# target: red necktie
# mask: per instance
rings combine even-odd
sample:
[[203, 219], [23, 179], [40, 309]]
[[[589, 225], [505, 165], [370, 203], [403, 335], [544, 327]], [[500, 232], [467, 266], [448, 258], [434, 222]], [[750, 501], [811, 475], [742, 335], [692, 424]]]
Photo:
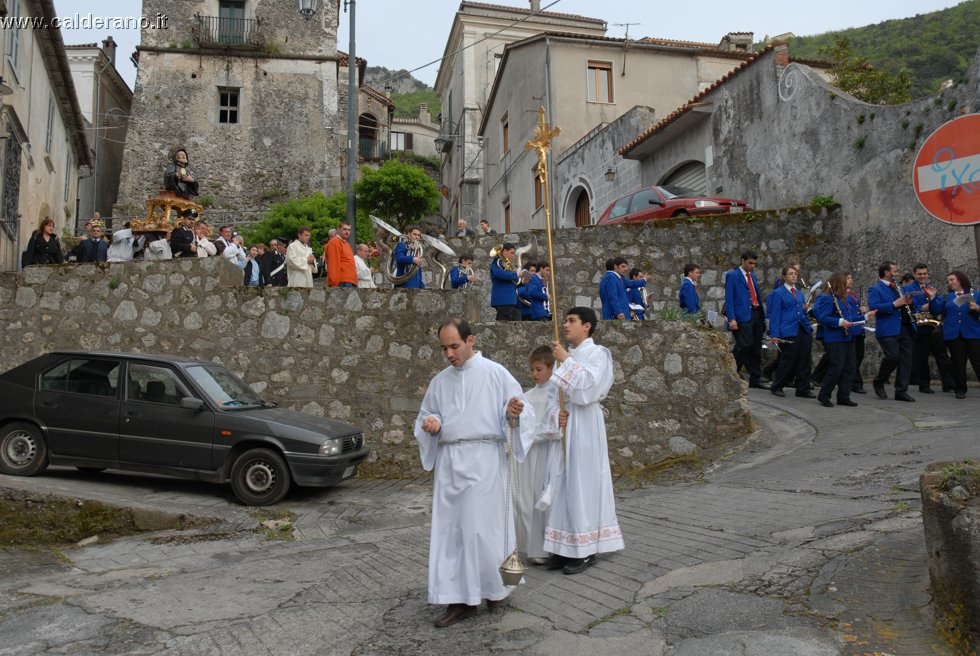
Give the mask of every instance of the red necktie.
[[746, 273], [746, 278], [750, 294], [751, 305], [756, 308], [759, 304], [755, 288], [752, 281], [750, 274]]
[[797, 300], [797, 291], [795, 288], [791, 288], [791, 292], [795, 300], [796, 298]]

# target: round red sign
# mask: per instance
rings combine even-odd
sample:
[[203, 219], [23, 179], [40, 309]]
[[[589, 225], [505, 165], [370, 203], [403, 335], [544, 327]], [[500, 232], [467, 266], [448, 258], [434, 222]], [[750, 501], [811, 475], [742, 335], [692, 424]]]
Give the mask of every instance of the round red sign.
[[925, 140], [916, 157], [913, 172], [913, 182], [916, 195], [923, 208], [931, 215], [943, 222], [956, 225], [970, 225], [980, 223], [980, 114], [971, 114], [957, 118], [942, 125]]

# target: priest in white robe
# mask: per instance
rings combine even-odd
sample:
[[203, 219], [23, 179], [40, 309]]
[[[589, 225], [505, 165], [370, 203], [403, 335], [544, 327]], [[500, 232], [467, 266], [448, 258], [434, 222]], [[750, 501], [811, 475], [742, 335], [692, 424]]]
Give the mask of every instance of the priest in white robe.
[[554, 554], [548, 565], [551, 569], [563, 568], [565, 574], [576, 574], [595, 564], [596, 554], [622, 550], [625, 545], [616, 514], [603, 413], [600, 403], [607, 395], [612, 385], [614, 376], [612, 356], [608, 349], [594, 343], [591, 337], [597, 322], [596, 314], [590, 308], [576, 307], [566, 311], [563, 334], [572, 347], [568, 352], [558, 341], [553, 343], [553, 351], [558, 365], [550, 380], [564, 392], [568, 414], [566, 429], [566, 468], [559, 481], [547, 523], [544, 542], [545, 550]]
[[[450, 319], [440, 327], [439, 338], [443, 352], [450, 364], [430, 382], [414, 427], [423, 469], [434, 472], [432, 518], [429, 559], [429, 603], [450, 605], [434, 625], [443, 628], [475, 614], [484, 598], [491, 609], [502, 605], [512, 589], [504, 586], [498, 568], [515, 547], [514, 516], [507, 497], [508, 472], [504, 444], [513, 429], [513, 454], [520, 462], [534, 438], [535, 423], [532, 405], [526, 402], [519, 384], [505, 368], [477, 353], [471, 327], [463, 319]], [[517, 419], [517, 426], [510, 429], [508, 418]]]

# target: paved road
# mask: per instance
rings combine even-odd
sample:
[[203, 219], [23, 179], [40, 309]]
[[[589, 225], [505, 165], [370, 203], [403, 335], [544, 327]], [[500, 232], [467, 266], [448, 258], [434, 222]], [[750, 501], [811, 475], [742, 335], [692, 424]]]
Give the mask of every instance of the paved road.
[[749, 398], [760, 429], [754, 438], [693, 481], [670, 486], [619, 490], [618, 510], [628, 546], [577, 577], [533, 568], [505, 612], [486, 613], [448, 629], [434, 629], [430, 621], [442, 611], [425, 603], [430, 483], [426, 481], [352, 481], [332, 490], [295, 491], [281, 506], [297, 514], [295, 542], [268, 540], [253, 530], [256, 521], [219, 486], [108, 472], [95, 475], [57, 468], [34, 480], [0, 477], [0, 485], [218, 518], [222, 523], [193, 535], [156, 534], [66, 550], [70, 565], [45, 553], [0, 552], [0, 656], [35, 654], [341, 654], [345, 655], [627, 653], [673, 656], [891, 654], [906, 656], [947, 654], [932, 629], [916, 477], [930, 462], [978, 455], [975, 425], [980, 415], [975, 403], [940, 393], [911, 405], [859, 396], [860, 408], [824, 408], [813, 402], [751, 389]]

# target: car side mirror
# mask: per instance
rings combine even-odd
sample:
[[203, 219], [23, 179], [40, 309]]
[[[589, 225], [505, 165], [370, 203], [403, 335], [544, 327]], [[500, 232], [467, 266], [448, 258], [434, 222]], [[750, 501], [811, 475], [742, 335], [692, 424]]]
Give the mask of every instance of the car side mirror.
[[183, 408], [198, 411], [202, 410], [204, 406], [204, 401], [200, 399], [192, 397], [182, 397], [179, 404], [181, 408]]

